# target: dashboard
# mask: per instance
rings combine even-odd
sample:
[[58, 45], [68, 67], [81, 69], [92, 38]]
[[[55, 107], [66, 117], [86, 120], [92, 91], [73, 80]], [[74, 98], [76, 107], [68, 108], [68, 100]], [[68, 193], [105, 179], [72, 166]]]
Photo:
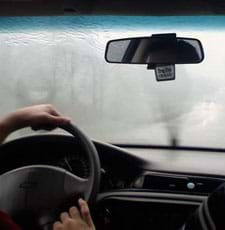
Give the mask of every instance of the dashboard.
[[[225, 173], [223, 173], [223, 168], [217, 167], [223, 162], [225, 162], [225, 154], [220, 152], [181, 150], [177, 150], [154, 148], [143, 149], [133, 148], [122, 148], [112, 145], [94, 141], [95, 146], [98, 152], [101, 164], [101, 183], [96, 205], [93, 208], [93, 213], [96, 225], [98, 229], [138, 229], [179, 229], [188, 217], [207, 197], [211, 192], [221, 184], [225, 182]], [[27, 138], [21, 138], [20, 141], [14, 140], [14, 145], [9, 145], [5, 144], [0, 147], [0, 159], [2, 163], [0, 169], [1, 174], [7, 171], [20, 167], [30, 165], [51, 165], [61, 167], [82, 178], [87, 178], [90, 174], [90, 166], [84, 151], [74, 137], [67, 135], [40, 135]], [[196, 160], [198, 160], [198, 168], [196, 168]], [[11, 160], [9, 156], [14, 156]]]

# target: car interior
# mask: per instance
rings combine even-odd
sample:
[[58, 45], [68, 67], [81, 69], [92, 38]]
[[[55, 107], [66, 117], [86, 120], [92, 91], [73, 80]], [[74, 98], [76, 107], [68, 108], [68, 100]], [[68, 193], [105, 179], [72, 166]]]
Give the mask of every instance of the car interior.
[[[83, 96], [73, 118], [72, 125], [61, 127], [56, 132], [31, 134], [31, 132], [20, 133], [0, 146], [0, 210], [6, 211], [25, 229], [52, 229], [52, 224], [58, 217], [59, 213], [77, 202], [77, 197], [84, 197], [89, 203], [97, 230], [125, 229], [134, 230], [142, 229], [165, 230], [179, 230], [188, 219], [217, 187], [225, 182], [225, 154], [223, 128], [222, 117], [216, 127], [211, 127], [212, 120], [218, 118], [210, 112], [223, 113], [222, 104], [218, 112], [211, 102], [210, 107], [205, 107], [209, 100], [206, 96], [201, 98], [204, 110], [189, 111], [192, 120], [184, 128], [193, 142], [182, 141], [186, 134], [178, 135], [179, 129], [174, 128], [179, 121], [170, 117], [186, 109], [176, 110], [175, 106], [180, 105], [176, 100], [183, 102], [190, 97], [181, 93], [191, 85], [186, 84], [179, 92], [181, 96], [172, 93], [167, 97], [162, 84], [169, 86], [182, 78], [188, 77], [179, 70], [184, 67], [197, 73], [202, 65], [208, 61], [209, 51], [203, 35], [197, 30], [182, 34], [173, 29], [157, 30], [157, 24], [151, 34], [137, 31], [129, 25], [130, 33], [120, 32], [126, 27], [126, 23], [111, 36], [108, 36], [107, 17], [115, 17], [116, 23], [123, 22], [116, 17], [155, 17], [156, 22], [160, 17], [186, 17], [185, 20], [192, 20], [191, 16], [197, 16], [196, 20], [213, 20], [223, 21], [225, 12], [225, 0], [169, 1], [162, 0], [154, 1], [141, 0], [137, 1], [73, 0], [62, 1], [40, 0], [21, 1], [15, 0], [2, 0], [0, 4], [0, 37], [4, 35], [4, 28], [9, 39], [17, 36], [23, 42], [23, 30], [27, 29], [24, 22], [36, 28], [32, 20], [46, 20], [49, 25], [54, 21], [48, 21], [46, 17], [56, 17], [59, 22], [62, 15], [62, 24], [68, 21], [78, 20], [77, 24], [79, 28], [79, 18], [86, 17], [89, 28], [92, 28], [90, 20], [96, 20], [96, 16], [104, 16], [105, 22], [98, 21], [99, 25], [107, 24], [102, 33], [106, 33], [101, 52], [101, 62], [94, 63], [96, 69], [104, 63], [115, 71], [121, 70], [126, 74], [125, 66], [135, 72], [141, 68], [156, 86], [150, 94], [158, 90], [165, 98], [161, 101], [157, 99], [153, 111], [159, 107], [162, 115], [153, 112], [155, 120], [172, 120], [172, 123], [166, 123], [166, 134], [160, 138], [161, 133], [153, 126], [150, 118], [144, 123], [138, 123], [135, 131], [129, 128], [135, 121], [130, 118], [138, 108], [126, 107], [121, 100], [116, 107], [108, 101], [104, 108], [109, 111], [108, 115], [113, 121], [111, 126], [107, 126], [107, 121], [97, 113], [92, 121], [88, 118], [94, 108], [87, 110], [88, 100]], [[42, 100], [28, 100], [24, 97], [24, 105], [41, 102], [55, 103], [50, 94]], [[205, 90], [207, 77], [196, 81], [199, 94]], [[61, 105], [61, 110], [72, 114], [73, 110], [69, 107], [77, 106], [77, 103]], [[4, 58], [24, 57], [15, 52], [8, 56], [7, 49], [0, 61], [5, 65]], [[63, 91], [64, 84], [62, 80], [58, 98], [62, 97], [62, 101], [71, 95]], [[5, 113], [19, 106], [19, 104], [3, 107], [1, 114]], [[120, 138], [108, 140], [100, 137], [108, 136], [111, 131]], [[124, 116], [120, 123], [120, 130], [115, 129], [117, 116]], [[21, 85], [22, 89], [16, 98], [27, 94], [26, 85]], [[139, 138], [146, 126], [150, 128], [146, 132], [147, 138]], [[217, 93], [218, 88], [212, 86], [216, 77], [207, 84]], [[119, 95], [121, 81], [113, 90]], [[40, 32], [36, 38], [47, 42]], [[93, 124], [105, 126], [94, 131]], [[16, 35], [17, 25], [21, 26], [20, 35]], [[121, 106], [128, 113], [116, 112]], [[13, 95], [14, 87], [5, 90]], [[47, 92], [51, 92], [51, 85], [47, 82]], [[14, 19], [25, 20], [13, 25]], [[221, 55], [225, 52], [223, 46], [220, 42]], [[4, 88], [10, 83], [10, 78], [7, 84], [0, 80]], [[80, 36], [82, 41], [82, 32], [70, 36]], [[222, 31], [224, 27], [222, 23], [217, 29]], [[57, 66], [58, 70], [63, 69], [63, 64]], [[42, 65], [40, 60], [36, 60], [36, 65]], [[138, 84], [131, 78], [130, 84]], [[149, 104], [155, 95], [149, 97]], [[133, 96], [127, 99], [132, 103]], [[136, 91], [127, 91], [132, 95]], [[122, 125], [125, 119], [128, 125]], [[160, 122], [159, 130], [164, 126]], [[153, 57], [144, 58], [145, 54]], [[29, 222], [24, 221], [28, 215]], [[64, 64], [70, 59], [66, 57]], [[99, 40], [101, 35], [95, 35]], [[221, 85], [221, 92], [225, 89]], [[185, 120], [181, 120], [180, 127]], [[219, 98], [214, 98], [216, 103]], [[225, 38], [221, 36], [221, 42]], [[73, 68], [68, 64], [67, 68]], [[24, 73], [22, 68], [20, 75]], [[107, 84], [111, 84], [109, 78]], [[81, 88], [86, 86], [77, 85]], [[148, 96], [143, 93], [142, 97]], [[15, 47], [20, 45], [19, 41]], [[198, 128], [202, 124], [203, 128]]]

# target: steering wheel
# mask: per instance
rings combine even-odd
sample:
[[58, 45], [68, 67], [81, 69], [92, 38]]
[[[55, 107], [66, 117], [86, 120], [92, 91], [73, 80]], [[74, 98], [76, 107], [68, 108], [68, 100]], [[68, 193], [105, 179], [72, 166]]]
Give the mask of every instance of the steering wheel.
[[[20, 213], [27, 213], [35, 217], [36, 224], [42, 229], [51, 229], [51, 226], [58, 216], [56, 216], [56, 210], [67, 200], [75, 195], [81, 195], [84, 199], [90, 203], [93, 203], [97, 194], [100, 181], [100, 163], [97, 151], [91, 140], [80, 130], [75, 125], [70, 124], [65, 126], [59, 127], [72, 134], [86, 153], [90, 169], [89, 177], [86, 179], [79, 177], [62, 168], [53, 166], [43, 165], [31, 165], [14, 169], [5, 173], [0, 176], [0, 209], [12, 216], [22, 215]], [[11, 144], [14, 142], [9, 142], [6, 144]], [[12, 155], [10, 159], [14, 159]]]

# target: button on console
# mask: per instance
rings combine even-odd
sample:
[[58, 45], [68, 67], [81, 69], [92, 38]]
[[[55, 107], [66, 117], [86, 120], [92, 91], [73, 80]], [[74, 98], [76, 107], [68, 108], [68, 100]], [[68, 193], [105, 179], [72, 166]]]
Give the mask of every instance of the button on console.
[[190, 190], [191, 190], [195, 189], [196, 185], [192, 182], [188, 182], [187, 184], [187, 188]]

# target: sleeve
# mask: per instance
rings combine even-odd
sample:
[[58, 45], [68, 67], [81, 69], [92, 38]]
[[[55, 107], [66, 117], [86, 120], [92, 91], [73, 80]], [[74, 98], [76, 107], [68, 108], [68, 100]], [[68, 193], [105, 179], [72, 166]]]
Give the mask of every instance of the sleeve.
[[3, 230], [3, 229], [6, 230], [22, 230], [12, 219], [9, 215], [1, 211], [0, 212], [0, 229]]

